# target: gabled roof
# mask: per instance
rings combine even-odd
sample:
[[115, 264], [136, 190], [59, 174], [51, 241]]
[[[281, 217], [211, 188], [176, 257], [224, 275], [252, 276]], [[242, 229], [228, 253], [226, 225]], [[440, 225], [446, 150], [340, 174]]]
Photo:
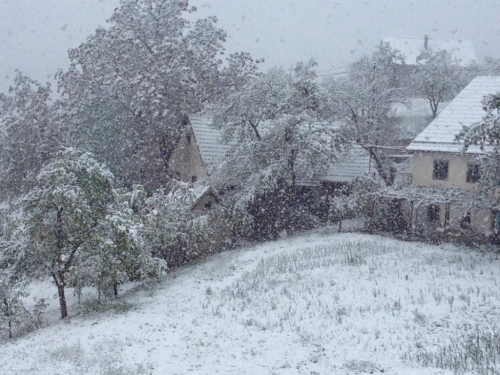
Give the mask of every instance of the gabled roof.
[[[476, 56], [472, 42], [468, 40], [456, 40], [434, 39], [428, 39], [428, 48], [434, 51], [445, 50], [451, 53], [452, 57], [458, 60], [458, 65], [465, 67], [477, 61]], [[382, 42], [390, 44], [392, 48], [398, 50], [404, 55], [406, 64], [411, 65], [417, 65], [417, 58], [424, 49], [425, 47], [425, 38], [397, 38], [387, 37], [382, 39]]]
[[[313, 178], [323, 181], [334, 182], [350, 182], [359, 177], [366, 176], [376, 173], [376, 169], [370, 164], [370, 155], [366, 150], [357, 144], [353, 144], [336, 162], [333, 162], [325, 173], [316, 173]], [[221, 132], [211, 126], [211, 120], [208, 116], [192, 115], [189, 117], [191, 125], [202, 160], [205, 167], [209, 166], [223, 159], [234, 143], [230, 144], [223, 144]]]
[[364, 148], [357, 144], [353, 144], [347, 151], [342, 154], [338, 160], [330, 164], [326, 172], [314, 174], [314, 178], [326, 182], [336, 182], [349, 183], [360, 177], [373, 177], [374, 173], [376, 176], [376, 169], [371, 160], [369, 153]]
[[[461, 131], [463, 126], [470, 126], [482, 119], [485, 113], [482, 107], [482, 101], [485, 95], [494, 94], [500, 91], [500, 76], [484, 76], [482, 77], [477, 77], [456, 96], [448, 105], [411, 143], [406, 149], [413, 151], [461, 152], [463, 145], [455, 140], [456, 135]], [[468, 149], [468, 153], [481, 153], [480, 147], [473, 146]]]
[[232, 146], [232, 144], [223, 144], [221, 132], [211, 126], [212, 121], [209, 117], [197, 115], [190, 115], [189, 118], [190, 122], [203, 163], [205, 167], [213, 165], [225, 157], [225, 156]]

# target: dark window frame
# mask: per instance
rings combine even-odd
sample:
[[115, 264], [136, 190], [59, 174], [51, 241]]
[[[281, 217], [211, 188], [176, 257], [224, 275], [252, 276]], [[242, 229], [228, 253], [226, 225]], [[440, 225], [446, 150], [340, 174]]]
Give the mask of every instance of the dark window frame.
[[433, 179], [436, 180], [446, 180], [448, 179], [449, 171], [449, 160], [443, 159], [435, 159], [433, 165]]
[[481, 178], [480, 165], [477, 163], [473, 162], [469, 162], [468, 164], [467, 162], [466, 182], [469, 183], [477, 183], [480, 179]]

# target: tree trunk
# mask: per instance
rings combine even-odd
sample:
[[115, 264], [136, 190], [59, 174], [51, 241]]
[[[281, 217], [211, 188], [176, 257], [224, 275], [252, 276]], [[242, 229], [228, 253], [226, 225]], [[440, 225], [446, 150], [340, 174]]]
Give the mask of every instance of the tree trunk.
[[380, 177], [383, 179], [387, 186], [391, 186], [390, 183], [390, 176], [387, 174], [381, 159], [380, 159], [375, 150], [373, 150], [373, 147], [365, 147], [366, 151], [367, 149], [372, 160], [374, 160], [375, 164], [375, 168], [377, 171]]
[[61, 318], [64, 319], [66, 318], [68, 314], [67, 311], [67, 306], [65, 296], [65, 289], [64, 285], [61, 285], [61, 284], [56, 287], [58, 287], [58, 291], [60, 306], [61, 314]]
[[10, 305], [6, 297], [3, 300], [5, 307], [5, 311], [8, 322], [8, 325], [9, 339], [12, 339], [12, 322]]
[[58, 289], [58, 295], [60, 304], [61, 318], [63, 319], [67, 318], [68, 314], [66, 301], [65, 296], [65, 290], [64, 275], [59, 275], [59, 280], [58, 278], [54, 273], [52, 276]]

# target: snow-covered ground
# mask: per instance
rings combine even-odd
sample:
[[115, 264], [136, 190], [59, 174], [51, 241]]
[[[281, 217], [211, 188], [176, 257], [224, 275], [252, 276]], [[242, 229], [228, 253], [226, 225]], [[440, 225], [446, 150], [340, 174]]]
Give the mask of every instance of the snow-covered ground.
[[[253, 246], [217, 255], [208, 260], [182, 268], [151, 291], [131, 293], [126, 300], [131, 304], [121, 312], [108, 312], [77, 316], [66, 322], [50, 319], [50, 325], [26, 336], [0, 344], [0, 374], [344, 374], [367, 373], [404, 374], [452, 374], [449, 370], [425, 368], [410, 360], [423, 351], [433, 351], [475, 329], [498, 329], [500, 324], [500, 262], [497, 257], [448, 246], [439, 247], [358, 234], [326, 234], [316, 233]], [[54, 288], [44, 289], [49, 293], [51, 309], [57, 305]], [[70, 313], [77, 310], [78, 306], [70, 306]]]

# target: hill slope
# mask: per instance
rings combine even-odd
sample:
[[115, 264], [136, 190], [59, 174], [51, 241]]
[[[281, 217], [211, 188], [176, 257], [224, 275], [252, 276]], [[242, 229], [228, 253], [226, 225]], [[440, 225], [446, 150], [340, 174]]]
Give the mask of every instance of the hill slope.
[[128, 298], [134, 307], [120, 314], [103, 313], [73, 318], [68, 324], [59, 321], [30, 335], [0, 345], [0, 373], [5, 374], [338, 374], [364, 373], [413, 374], [451, 374], [451, 371], [420, 367], [410, 360], [420, 353], [436, 351], [454, 339], [459, 340], [464, 331], [477, 327], [485, 329], [499, 328], [500, 276], [499, 259], [449, 246], [444, 248], [355, 234], [329, 235], [316, 234], [255, 246], [218, 255], [200, 264], [185, 267], [151, 292], [139, 292]]

